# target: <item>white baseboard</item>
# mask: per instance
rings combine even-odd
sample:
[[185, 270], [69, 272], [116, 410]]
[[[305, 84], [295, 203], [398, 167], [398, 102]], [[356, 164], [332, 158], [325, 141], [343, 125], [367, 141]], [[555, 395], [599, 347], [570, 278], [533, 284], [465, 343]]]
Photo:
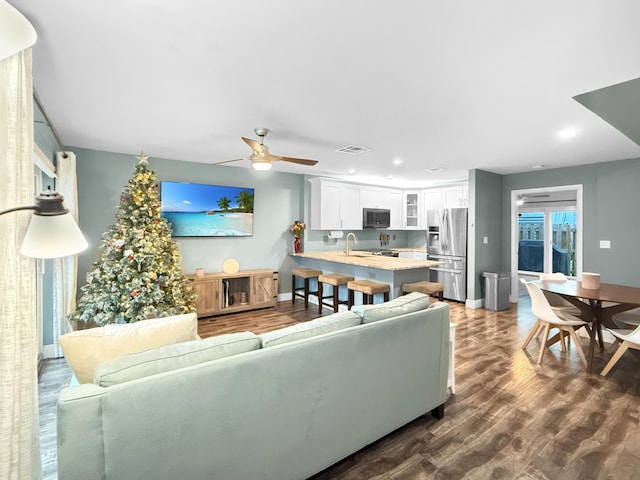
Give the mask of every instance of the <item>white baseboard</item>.
[[292, 293], [290, 292], [286, 292], [284, 293], [278, 294], [278, 301], [281, 302], [286, 301], [290, 301], [292, 298]]
[[465, 302], [465, 306], [466, 308], [475, 309], [483, 308], [484, 304], [484, 299], [477, 299], [475, 300], [471, 299], [467, 299]]
[[58, 357], [55, 345], [51, 344], [47, 345], [43, 345], [43, 352], [42, 354], [44, 359], [53, 358], [58, 358]]

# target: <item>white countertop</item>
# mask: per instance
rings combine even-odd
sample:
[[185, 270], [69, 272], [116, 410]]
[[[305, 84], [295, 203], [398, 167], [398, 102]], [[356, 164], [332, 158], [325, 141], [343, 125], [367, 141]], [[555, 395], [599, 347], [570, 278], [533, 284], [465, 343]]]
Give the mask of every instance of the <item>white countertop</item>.
[[[388, 270], [404, 270], [422, 268], [427, 268], [445, 264], [445, 262], [426, 260], [417, 260], [395, 257], [379, 255], [364, 251], [352, 251], [348, 257], [341, 251], [316, 251], [296, 254], [291, 255], [296, 257], [313, 259], [337, 263], [347, 264], [364, 267]], [[403, 248], [394, 248], [389, 250], [406, 251], [414, 251], [419, 249]]]

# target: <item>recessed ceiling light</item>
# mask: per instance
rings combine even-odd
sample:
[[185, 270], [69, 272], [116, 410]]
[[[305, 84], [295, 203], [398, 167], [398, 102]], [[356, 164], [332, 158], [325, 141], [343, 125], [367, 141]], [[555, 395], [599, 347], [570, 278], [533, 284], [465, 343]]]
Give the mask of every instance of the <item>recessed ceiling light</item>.
[[348, 174], [352, 175], [356, 173], [356, 170], [354, 169], [349, 169], [348, 172]]
[[531, 168], [534, 169], [540, 169], [544, 167], [544, 165], [543, 164], [540, 164], [536, 165], [532, 165]]
[[578, 133], [578, 129], [577, 129], [573, 127], [567, 127], [557, 132], [557, 136], [562, 140], [568, 140], [575, 137]]
[[394, 159], [392, 163], [397, 166], [397, 165], [401, 165], [403, 163], [401, 159]]
[[393, 177], [392, 175], [387, 175], [387, 177], [386, 178], [390, 180], [394, 178]]

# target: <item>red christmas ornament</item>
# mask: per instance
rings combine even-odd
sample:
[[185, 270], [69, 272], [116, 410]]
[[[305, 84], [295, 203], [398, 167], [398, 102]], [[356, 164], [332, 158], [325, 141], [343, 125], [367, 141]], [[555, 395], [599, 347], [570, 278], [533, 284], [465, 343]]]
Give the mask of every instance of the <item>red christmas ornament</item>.
[[131, 297], [136, 297], [138, 293], [136, 291], [132, 291], [131, 293]]

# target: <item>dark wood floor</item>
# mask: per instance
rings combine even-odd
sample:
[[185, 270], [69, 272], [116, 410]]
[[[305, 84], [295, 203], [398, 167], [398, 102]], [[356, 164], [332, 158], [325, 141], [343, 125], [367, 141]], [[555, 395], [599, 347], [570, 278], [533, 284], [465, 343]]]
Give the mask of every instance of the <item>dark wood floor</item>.
[[[519, 348], [534, 322], [526, 294], [506, 312], [465, 309], [462, 304], [451, 302], [451, 321], [457, 323], [456, 342], [456, 393], [447, 400], [444, 419], [438, 421], [427, 415], [418, 419], [315, 476], [312, 480], [394, 479], [640, 479], [640, 360], [629, 352], [605, 379], [598, 374], [612, 353], [609, 345], [604, 353], [596, 352], [593, 374], [586, 372], [574, 348], [564, 355], [556, 345], [546, 354], [542, 365], [535, 364], [539, 344], [534, 338], [526, 353]], [[198, 327], [201, 336], [247, 330], [258, 333], [318, 317], [317, 307], [304, 311], [299, 300], [295, 306], [283, 301], [278, 308], [201, 320]], [[56, 361], [53, 370], [67, 368]], [[340, 435], [340, 427], [336, 425], [336, 435]]]

